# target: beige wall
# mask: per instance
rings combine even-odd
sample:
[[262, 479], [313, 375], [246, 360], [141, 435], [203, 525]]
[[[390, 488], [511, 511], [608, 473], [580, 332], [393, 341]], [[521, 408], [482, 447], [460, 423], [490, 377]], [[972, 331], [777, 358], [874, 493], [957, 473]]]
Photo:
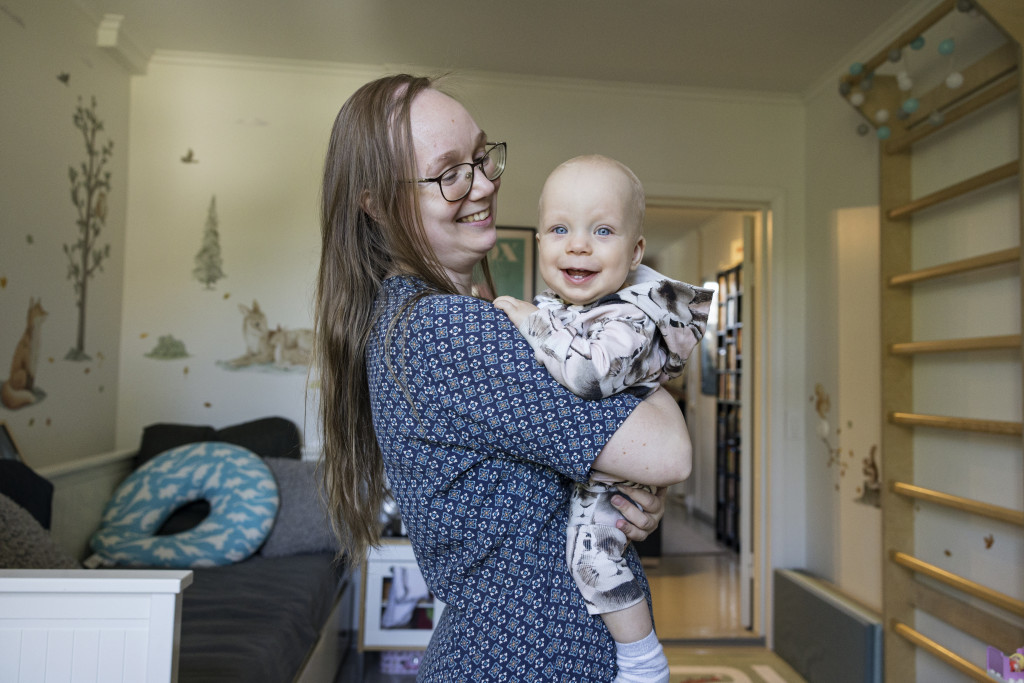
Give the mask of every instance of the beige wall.
[[[835, 93], [836, 79], [830, 79], [807, 96], [807, 361], [807, 414], [805, 478], [807, 533], [807, 567], [873, 607], [881, 606], [879, 516], [859, 501], [863, 456], [878, 439], [881, 421], [875, 378], [857, 379], [859, 374], [877, 372], [877, 317], [857, 300], [862, 296], [876, 301], [877, 280], [866, 266], [857, 273], [856, 260], [870, 260], [874, 226], [863, 215], [878, 203], [878, 144], [873, 135], [858, 137], [853, 130], [862, 119]], [[914, 412], [1019, 421], [1022, 410], [1019, 352], [994, 352], [982, 354], [931, 354], [915, 358]], [[1024, 504], [1019, 441], [917, 430], [915, 434], [915, 484], [1016, 509]], [[1019, 598], [1024, 584], [1020, 568], [1021, 540], [1003, 526], [923, 504], [916, 510], [914, 555], [921, 559]], [[1018, 245], [1021, 214], [1014, 180], [914, 216], [913, 266], [920, 268]], [[915, 341], [1017, 333], [1020, 328], [1020, 280], [1004, 272], [959, 277], [915, 287], [913, 323]], [[1021, 114], [1014, 95], [914, 147], [913, 197], [920, 197], [1014, 159]], [[941, 22], [926, 38], [932, 47], [955, 27], [958, 65], [963, 66], [1004, 39], [978, 16], [953, 14], [956, 27]], [[917, 629], [977, 662], [984, 660], [984, 645], [919, 612]], [[942, 82], [950, 64], [930, 50], [912, 54], [922, 91]], [[819, 383], [832, 402], [824, 431], [846, 466], [844, 475], [817, 432], [814, 393]], [[955, 673], [924, 653], [917, 654], [917, 680], [954, 680]], [[874, 37], [852, 58], [863, 59], [884, 48], [915, 16]], [[878, 454], [884, 482], [885, 452]]]
[[[121, 393], [118, 423], [118, 445], [131, 445], [144, 425], [157, 420], [201, 421], [219, 425], [270, 413], [285, 415], [302, 424], [306, 377], [300, 374], [229, 371], [216, 364], [243, 352], [239, 304], [258, 299], [271, 325], [308, 326], [318, 244], [316, 210], [319, 167], [333, 114], [354, 88], [376, 75], [372, 70], [302, 64], [289, 65], [157, 55], [146, 76], [133, 81], [131, 165], [134, 183], [129, 205]], [[539, 190], [549, 170], [565, 159], [584, 152], [600, 152], [625, 161], [643, 179], [651, 197], [679, 200], [707, 198], [766, 201], [778, 196], [787, 200], [778, 209], [779, 232], [787, 239], [799, 241], [803, 110], [796, 100], [468, 75], [455, 81], [456, 91], [493, 140], [508, 140], [510, 161], [502, 182], [499, 224], [533, 226]], [[209, 292], [191, 278], [192, 257], [198, 249], [209, 201], [216, 194], [225, 277]], [[155, 361], [144, 356], [159, 333], [183, 339], [191, 356], [178, 361]], [[799, 252], [782, 251], [790, 272], [800, 269]], [[177, 158], [192, 147], [200, 163], [184, 165]], [[795, 366], [786, 376], [799, 373], [799, 356], [791, 353], [780, 363]], [[792, 305], [784, 287], [779, 290], [780, 311]], [[308, 431], [307, 442], [315, 449], [316, 434]]]
[[[70, 1], [54, 4], [9, 0], [0, 21], [0, 92], [3, 96], [3, 246], [0, 250], [0, 376], [6, 376], [30, 297], [41, 297], [50, 315], [44, 326], [38, 384], [47, 394], [45, 402], [19, 411], [0, 410], [31, 462], [42, 465], [136, 444], [143, 426], [156, 421], [197, 422], [221, 426], [274, 413], [303, 424], [307, 380], [303, 373], [232, 371], [217, 364], [244, 352], [240, 306], [258, 300], [272, 326], [308, 327], [318, 248], [316, 206], [320, 166], [329, 128], [340, 103], [359, 85], [385, 71], [385, 67], [249, 61], [208, 56], [157, 54], [145, 74], [131, 78], [95, 42], [95, 22]], [[704, 201], [772, 209], [771, 248], [766, 255], [771, 387], [769, 530], [773, 565], [805, 567], [842, 582], [848, 538], [836, 500], [834, 473], [822, 461], [811, 394], [818, 382], [834, 397], [840, 396], [836, 263], [842, 258], [832, 221], [837, 210], [877, 204], [877, 143], [853, 132], [860, 119], [835, 92], [840, 64], [802, 99], [469, 74], [458, 78], [457, 92], [492, 138], [509, 141], [510, 161], [503, 183], [499, 223], [532, 226], [541, 184], [552, 167], [576, 153], [600, 152], [620, 159], [637, 171], [654, 203]], [[95, 97], [115, 149], [105, 237], [112, 255], [91, 283], [86, 346], [92, 362], [62, 360], [74, 340], [75, 313], [62, 245], [73, 240], [75, 212], [68, 197], [67, 167], [84, 155], [71, 119], [78, 96]], [[1019, 326], [1017, 294], [973, 289], [951, 293], [960, 311], [984, 303], [967, 323], [993, 334]], [[212, 196], [216, 196], [225, 278], [207, 291], [191, 275]], [[956, 166], [984, 170], [1001, 154], [968, 137], [952, 159], [936, 155], [918, 190], [938, 187]], [[934, 3], [924, 1], [864, 44], [850, 60], [879, 50]], [[1016, 207], [997, 197], [970, 215], [979, 225], [1017, 218]], [[183, 340], [190, 356], [172, 361], [147, 358], [161, 334]], [[936, 257], [960, 238], [940, 223], [917, 248]], [[1000, 418], [1019, 410], [1019, 393], [1000, 403], [979, 395], [979, 410]], [[986, 124], [1014, 135], [1013, 111], [997, 110]], [[1021, 583], [1002, 560], [1002, 546], [984, 570]], [[1021, 504], [1019, 487], [996, 492], [1006, 505]], [[938, 518], [921, 526], [930, 539], [943, 525]], [[942, 367], [922, 380], [930, 387], [942, 381]], [[977, 247], [1001, 237], [979, 232]], [[1009, 360], [981, 370], [997, 376]], [[190, 148], [199, 163], [181, 163]], [[307, 443], [315, 449], [317, 434], [307, 431]], [[55, 77], [70, 72], [68, 87]]]
[[[11, 361], [25, 328], [30, 299], [39, 299], [48, 314], [41, 328], [36, 386], [46, 397], [36, 403], [16, 410], [0, 407], [0, 421], [6, 422], [27, 462], [39, 467], [108, 450], [113, 447], [118, 378], [127, 181], [129, 75], [109, 53], [96, 47], [96, 20], [72, 2], [38, 2], [34, 0], [7, 0], [0, 15], [0, 129], [2, 133], [0, 177], [0, 383], [8, 380]], [[113, 154], [108, 166], [111, 188], [106, 199], [106, 218], [98, 244], [110, 246], [110, 256], [102, 261], [102, 270], [89, 279], [86, 306], [85, 351], [92, 360], [64, 360], [70, 348], [76, 346], [78, 311], [64, 247], [78, 241], [77, 210], [70, 198], [69, 165], [77, 167], [87, 159], [83, 135], [72, 122], [80, 97], [87, 108], [95, 96], [97, 116], [105, 125], [96, 142], [114, 141]], [[68, 76], [66, 84], [57, 78], [61, 73]]]

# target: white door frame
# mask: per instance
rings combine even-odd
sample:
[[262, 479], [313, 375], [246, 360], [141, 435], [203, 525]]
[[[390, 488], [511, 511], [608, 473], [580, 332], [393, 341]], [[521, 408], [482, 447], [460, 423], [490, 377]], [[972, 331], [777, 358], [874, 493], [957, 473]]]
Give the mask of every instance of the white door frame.
[[750, 628], [752, 636], [764, 636], [770, 647], [772, 641], [770, 611], [772, 592], [770, 578], [771, 559], [770, 534], [770, 468], [772, 437], [782, 435], [783, 410], [772, 412], [773, 399], [779, 400], [782, 387], [781, 378], [773, 378], [772, 368], [782, 367], [781, 348], [771, 346], [771, 337], [781, 331], [777, 316], [778, 302], [773, 300], [774, 260], [776, 256], [775, 223], [784, 210], [784, 201], [781, 191], [776, 188], [682, 187], [653, 183], [646, 186], [648, 206], [759, 212], [760, 219], [744, 233], [744, 261], [749, 258], [750, 276], [745, 273], [744, 300], [751, 302], [748, 319], [754, 322], [752, 357], [749, 361], [745, 350], [743, 383], [751, 398], [743, 419], [743, 493], [741, 499], [740, 541], [741, 545], [741, 622]]

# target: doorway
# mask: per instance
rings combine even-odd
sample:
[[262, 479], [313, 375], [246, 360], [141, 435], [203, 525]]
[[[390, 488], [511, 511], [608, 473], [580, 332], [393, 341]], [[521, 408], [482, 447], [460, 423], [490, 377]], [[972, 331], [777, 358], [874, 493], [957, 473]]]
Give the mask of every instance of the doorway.
[[[672, 387], [686, 416], [693, 444], [693, 472], [687, 481], [670, 489], [665, 517], [662, 523], [661, 558], [649, 570], [659, 634], [664, 640], [763, 640], [765, 633], [763, 618], [764, 554], [756, 542], [766, 522], [756, 509], [764, 497], [760, 458], [763, 449], [757, 437], [763, 397], [756, 370], [759, 312], [764, 305], [756, 299], [762, 274], [763, 242], [771, 218], [767, 209], [663, 205], [649, 201], [644, 226], [647, 246], [644, 263], [670, 277], [717, 290], [720, 272], [743, 273], [741, 283], [735, 282], [721, 308], [716, 294], [705, 339], [689, 361], [683, 375]], [[731, 418], [735, 459], [728, 477], [722, 478], [722, 414]], [[718, 310], [727, 311], [725, 304], [732, 306], [729, 319], [732, 348], [722, 348]], [[734, 514], [727, 539], [723, 535], [723, 497]], [[724, 414], [720, 381], [734, 381]], [[730, 361], [728, 375], [721, 374], [725, 359]], [[735, 371], [739, 359], [743, 372]], [[740, 336], [742, 348], [734, 344]]]

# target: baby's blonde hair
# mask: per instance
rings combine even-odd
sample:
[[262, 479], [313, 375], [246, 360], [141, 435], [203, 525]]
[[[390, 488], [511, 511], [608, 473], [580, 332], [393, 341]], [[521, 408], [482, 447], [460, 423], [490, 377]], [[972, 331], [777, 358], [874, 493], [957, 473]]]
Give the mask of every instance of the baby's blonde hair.
[[[642, 232], [646, 201], [643, 186], [636, 174], [627, 166], [618, 160], [599, 154], [588, 154], [571, 158], [558, 166], [549, 174], [548, 178], [563, 169], [579, 164], [589, 164], [610, 166], [622, 172], [629, 182], [631, 190], [631, 201], [636, 223], [636, 229], [638, 237]], [[543, 204], [544, 196], [543, 189], [539, 202], [539, 207]], [[545, 190], [547, 185], [545, 180]]]

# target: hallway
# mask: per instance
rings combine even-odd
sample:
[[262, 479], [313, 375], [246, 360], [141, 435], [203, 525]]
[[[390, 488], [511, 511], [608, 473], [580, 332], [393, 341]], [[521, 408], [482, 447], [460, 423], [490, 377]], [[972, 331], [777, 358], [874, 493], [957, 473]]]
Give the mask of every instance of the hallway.
[[662, 642], [679, 641], [712, 641], [741, 640], [750, 645], [752, 639], [759, 645], [763, 640], [742, 626], [740, 595], [738, 555], [716, 544], [713, 527], [689, 514], [679, 498], [670, 497], [667, 502], [666, 514], [662, 522], [662, 556], [656, 564], [646, 568], [652, 595], [656, 628]]

